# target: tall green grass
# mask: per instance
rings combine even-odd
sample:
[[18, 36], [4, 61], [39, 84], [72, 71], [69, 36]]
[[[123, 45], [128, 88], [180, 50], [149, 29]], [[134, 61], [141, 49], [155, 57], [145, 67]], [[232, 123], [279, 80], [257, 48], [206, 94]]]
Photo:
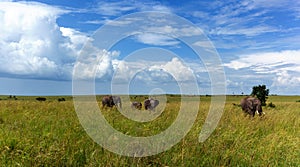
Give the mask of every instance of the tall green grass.
[[[66, 96], [67, 102], [58, 102], [55, 97], [48, 97], [46, 102], [37, 102], [34, 97], [20, 97], [16, 100], [1, 98], [0, 103], [0, 165], [5, 166], [299, 166], [300, 162], [300, 109], [299, 96], [271, 96], [267, 101], [275, 104], [276, 108], [264, 107], [263, 111], [267, 114], [263, 117], [253, 117], [245, 116], [239, 107], [233, 105], [232, 103], [238, 103], [242, 96], [228, 96], [223, 115], [216, 129], [204, 143], [198, 143], [198, 136], [204, 122], [210, 106], [210, 97], [201, 97], [198, 116], [190, 132], [178, 143], [170, 149], [157, 155], [139, 158], [121, 156], [107, 151], [94, 142], [86, 133], [80, 124], [73, 106], [72, 98]], [[159, 133], [169, 127], [176, 118], [180, 104], [180, 96], [169, 96], [165, 111], [154, 121], [143, 123], [132, 121], [124, 117], [114, 108], [104, 110], [103, 114], [112, 126], [123, 133], [134, 136], [147, 136]], [[144, 99], [141, 95], [140, 100]]]

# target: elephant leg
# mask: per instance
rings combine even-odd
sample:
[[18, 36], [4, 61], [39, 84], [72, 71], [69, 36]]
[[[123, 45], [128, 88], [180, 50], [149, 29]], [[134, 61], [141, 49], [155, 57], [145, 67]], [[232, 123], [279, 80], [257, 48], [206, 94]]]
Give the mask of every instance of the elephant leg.
[[256, 115], [257, 113], [260, 117], [261, 115], [261, 113], [257, 110], [256, 111]]
[[248, 112], [250, 116], [254, 117], [255, 115], [255, 111], [251, 110], [248, 111], [250, 112]]
[[102, 103], [102, 109], [106, 107], [106, 104], [104, 103]]

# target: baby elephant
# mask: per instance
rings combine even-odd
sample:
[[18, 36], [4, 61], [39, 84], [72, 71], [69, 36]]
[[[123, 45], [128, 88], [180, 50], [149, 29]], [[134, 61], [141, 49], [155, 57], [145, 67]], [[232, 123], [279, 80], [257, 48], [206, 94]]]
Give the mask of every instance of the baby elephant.
[[144, 102], [144, 106], [146, 110], [153, 110], [158, 106], [159, 102], [160, 101], [151, 98], [150, 99], [146, 99]]
[[141, 110], [142, 108], [142, 103], [140, 102], [134, 101], [133, 103], [132, 101], [131, 107], [132, 109], [136, 109]]

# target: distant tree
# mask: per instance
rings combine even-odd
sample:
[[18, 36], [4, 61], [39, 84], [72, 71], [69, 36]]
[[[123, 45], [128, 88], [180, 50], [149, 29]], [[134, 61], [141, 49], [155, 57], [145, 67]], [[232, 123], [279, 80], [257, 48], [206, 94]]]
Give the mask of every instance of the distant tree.
[[256, 96], [261, 102], [262, 106], [266, 106], [266, 101], [268, 97], [269, 93], [269, 89], [266, 89], [266, 85], [257, 85], [259, 86], [255, 86], [253, 87], [251, 95], [254, 96]]

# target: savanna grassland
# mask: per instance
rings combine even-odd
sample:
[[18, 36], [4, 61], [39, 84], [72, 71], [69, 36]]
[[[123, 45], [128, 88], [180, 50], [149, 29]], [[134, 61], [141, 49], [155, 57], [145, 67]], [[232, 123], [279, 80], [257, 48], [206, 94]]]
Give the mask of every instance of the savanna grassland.
[[[241, 109], [232, 103], [238, 104], [242, 96], [227, 96], [224, 112], [218, 126], [209, 138], [203, 143], [198, 143], [198, 136], [209, 110], [210, 102], [210, 97], [201, 96], [198, 116], [190, 132], [178, 143], [170, 149], [157, 155], [140, 158], [136, 158], [117, 155], [104, 149], [92, 140], [86, 133], [81, 125], [75, 112], [72, 97], [64, 97], [66, 101], [57, 102], [58, 97], [46, 97], [47, 101], [36, 101], [34, 97], [17, 97], [17, 100], [0, 95], [0, 166], [300, 166], [300, 96], [270, 96], [267, 103], [272, 102], [276, 107], [263, 107], [266, 116], [252, 118], [245, 116]], [[116, 108], [102, 110], [103, 114], [109, 123], [117, 130], [132, 136], [146, 136], [156, 134], [168, 128], [176, 118], [180, 105], [180, 96], [168, 95], [165, 111], [154, 121], [143, 123], [132, 121], [123, 117]], [[145, 98], [138, 96], [136, 100], [141, 101]]]

